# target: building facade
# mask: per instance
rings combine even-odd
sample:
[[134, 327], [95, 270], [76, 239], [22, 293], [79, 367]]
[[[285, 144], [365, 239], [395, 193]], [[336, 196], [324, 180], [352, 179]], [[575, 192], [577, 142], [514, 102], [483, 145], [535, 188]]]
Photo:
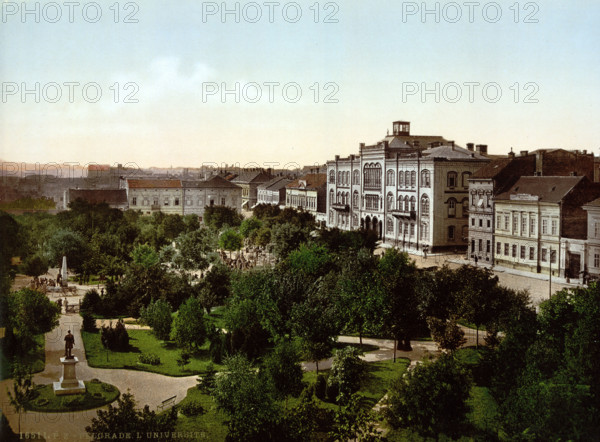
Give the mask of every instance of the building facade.
[[271, 180], [263, 184], [257, 185], [257, 204], [264, 204], [281, 206], [286, 204], [286, 186], [293, 181], [283, 177], [276, 177]]
[[243, 171], [231, 181], [242, 188], [242, 210], [249, 211], [257, 204], [258, 196], [258, 186], [265, 183], [269, 182], [272, 178], [270, 171], [266, 171], [262, 170]]
[[324, 216], [326, 208], [326, 193], [327, 189], [326, 174], [311, 173], [304, 176], [297, 180], [293, 181], [286, 186], [285, 206], [291, 208], [302, 210], [312, 213], [319, 222]]
[[600, 196], [600, 186], [585, 177], [567, 176], [557, 176], [545, 177], [535, 176], [533, 177], [521, 177], [511, 188], [497, 196], [495, 202], [495, 262], [499, 265], [537, 273], [550, 273], [555, 276], [571, 278], [579, 278], [582, 271], [586, 266], [582, 245], [587, 237], [588, 219], [583, 206], [588, 202]]
[[587, 233], [586, 256], [587, 267], [582, 268], [588, 275], [596, 279], [600, 279], [600, 198], [594, 200], [582, 207], [587, 213]]
[[206, 207], [215, 206], [222, 206], [231, 208], [241, 213], [242, 199], [242, 188], [230, 182], [219, 176], [215, 176], [205, 181], [182, 181], [183, 199], [183, 215], [193, 214], [198, 215], [202, 221], [204, 213]]
[[361, 143], [359, 153], [345, 158], [338, 157], [327, 163], [327, 226], [346, 230], [363, 229], [375, 231], [384, 244], [411, 250], [422, 250], [465, 249], [468, 236], [468, 189], [470, 176], [490, 160], [485, 156], [486, 146], [480, 145], [477, 152], [462, 148], [439, 136], [418, 136], [410, 135], [410, 122], [398, 121], [393, 123], [393, 133], [377, 144], [370, 146]]

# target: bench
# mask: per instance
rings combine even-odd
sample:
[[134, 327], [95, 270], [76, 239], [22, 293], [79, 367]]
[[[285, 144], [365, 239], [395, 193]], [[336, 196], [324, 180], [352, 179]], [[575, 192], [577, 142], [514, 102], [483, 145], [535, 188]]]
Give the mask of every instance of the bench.
[[157, 410], [159, 410], [163, 411], [167, 408], [171, 407], [175, 404], [175, 400], [177, 396], [177, 395], [170, 397], [165, 400], [162, 401], [160, 405], [157, 406]]

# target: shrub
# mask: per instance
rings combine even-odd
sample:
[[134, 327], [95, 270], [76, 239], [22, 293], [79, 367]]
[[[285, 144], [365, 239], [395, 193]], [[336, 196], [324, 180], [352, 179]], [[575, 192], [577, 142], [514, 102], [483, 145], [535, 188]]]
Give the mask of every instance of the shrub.
[[322, 400], [325, 400], [326, 396], [327, 384], [327, 377], [323, 374], [319, 374], [316, 380], [314, 390], [316, 397]]
[[215, 385], [216, 371], [213, 364], [209, 363], [206, 369], [205, 375], [197, 379], [198, 383], [197, 387], [203, 392], [207, 394], [210, 394]]
[[113, 351], [127, 351], [129, 347], [129, 337], [122, 319], [119, 320], [113, 329], [112, 323], [107, 326], [103, 326], [101, 330], [101, 341], [103, 346]]
[[205, 412], [200, 402], [196, 400], [190, 400], [190, 401], [183, 403], [180, 408], [181, 413], [187, 417], [191, 417], [200, 415]]
[[96, 322], [95, 318], [93, 316], [90, 312], [86, 310], [82, 310], [80, 314], [82, 317], [83, 322], [82, 327], [84, 331], [89, 332], [95, 332], [97, 331]]
[[92, 378], [94, 379], [90, 380], [90, 383], [99, 384], [102, 382], [97, 378]]
[[86, 292], [83, 299], [81, 303], [81, 311], [84, 311], [92, 313], [100, 313], [102, 300], [97, 290], [95, 289], [91, 289]]
[[141, 354], [138, 359], [140, 363], [148, 364], [153, 365], [159, 365], [161, 362], [159, 356], [156, 355], [152, 353], [147, 353], [149, 354]]

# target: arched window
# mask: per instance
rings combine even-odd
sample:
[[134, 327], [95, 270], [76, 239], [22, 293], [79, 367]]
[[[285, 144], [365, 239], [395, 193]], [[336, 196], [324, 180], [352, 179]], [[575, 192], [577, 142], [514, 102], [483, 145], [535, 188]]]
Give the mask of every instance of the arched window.
[[410, 183], [411, 187], [415, 187], [416, 185], [416, 173], [415, 171], [411, 171], [410, 174]]
[[330, 210], [329, 215], [329, 223], [332, 224], [334, 223], [334, 211], [332, 210]]
[[430, 181], [430, 171], [428, 170], [423, 170], [421, 173], [421, 183], [422, 187], [429, 187], [431, 186]]
[[352, 204], [354, 209], [358, 209], [359, 207], [359, 195], [358, 191], [355, 190], [353, 193], [353, 200]]
[[416, 199], [413, 195], [410, 199], [410, 209], [412, 212], [416, 211]]
[[342, 177], [342, 172], [340, 171], [338, 171], [337, 175], [337, 179], [338, 185], [342, 185], [343, 184]]
[[452, 171], [453, 172], [448, 172], [447, 177], [447, 187], [451, 187], [452, 188], [457, 186], [457, 173]]
[[388, 234], [393, 234], [394, 228], [393, 224], [393, 220], [390, 216], [389, 218], [388, 216], [386, 224], [387, 226], [386, 230]]
[[448, 201], [448, 217], [453, 218], [456, 216], [456, 199], [452, 198], [451, 197]]
[[398, 174], [398, 186], [400, 187], [404, 185], [404, 175], [403, 171], [399, 171]]
[[430, 203], [429, 198], [427, 195], [423, 195], [421, 199], [421, 215], [425, 216], [429, 216], [430, 207]]
[[334, 190], [332, 189], [330, 189], [329, 194], [329, 202], [330, 204], [334, 204], [335, 203], [334, 196]]
[[336, 195], [336, 203], [339, 204], [341, 203], [341, 192], [338, 191]]
[[353, 214], [352, 220], [353, 224], [354, 227], [358, 226], [358, 216], [357, 214]]
[[360, 184], [360, 174], [359, 170], [354, 170], [353, 173], [353, 184], [357, 184], [356, 185]]
[[404, 201], [404, 210], [405, 212], [409, 212], [409, 197], [407, 196], [405, 196]]
[[376, 189], [380, 189], [382, 176], [381, 165], [378, 163], [369, 163], [364, 166], [363, 174], [364, 186], [365, 188]]
[[335, 182], [335, 172], [334, 170], [330, 170], [329, 175], [329, 183], [334, 184]]
[[393, 210], [394, 201], [394, 197], [392, 193], [390, 191], [387, 195], [387, 210]]
[[390, 170], [387, 171], [386, 176], [386, 185], [389, 186], [394, 186], [394, 179], [395, 175], [394, 171], [390, 169]]
[[344, 181], [346, 186], [350, 184], [350, 173], [351, 172], [348, 171], [344, 172], [345, 177]]

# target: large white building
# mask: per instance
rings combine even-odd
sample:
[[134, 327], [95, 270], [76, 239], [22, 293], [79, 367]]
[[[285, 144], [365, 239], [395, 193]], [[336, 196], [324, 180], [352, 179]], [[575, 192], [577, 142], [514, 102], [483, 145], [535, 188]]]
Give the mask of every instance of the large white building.
[[352, 155], [346, 158], [337, 157], [327, 163], [327, 226], [346, 230], [357, 229], [374, 230], [383, 243], [411, 250], [422, 250], [463, 249], [467, 246], [468, 233], [469, 179], [473, 173], [488, 162], [487, 146], [479, 145], [478, 152], [460, 147], [440, 136], [418, 136], [410, 135], [410, 122], [398, 121], [393, 123], [393, 133], [377, 144], [369, 146], [361, 143], [359, 155]]

